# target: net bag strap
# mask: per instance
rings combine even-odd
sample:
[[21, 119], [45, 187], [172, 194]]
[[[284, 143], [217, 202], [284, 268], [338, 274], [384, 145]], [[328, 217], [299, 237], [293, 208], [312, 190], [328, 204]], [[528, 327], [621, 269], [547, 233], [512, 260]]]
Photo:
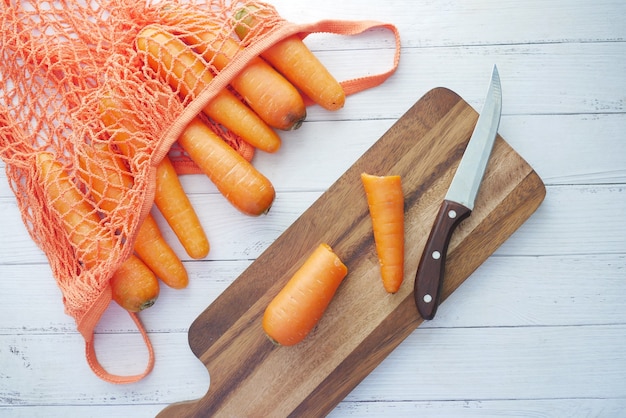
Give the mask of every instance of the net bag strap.
[[95, 328], [103, 314], [111, 302], [111, 289], [109, 285], [92, 306], [90, 310], [81, 318], [78, 325], [78, 329], [84, 337], [85, 343], [85, 351], [87, 362], [92, 370], [98, 377], [107, 382], [115, 384], [125, 384], [134, 383], [142, 379], [150, 373], [154, 367], [155, 359], [153, 347], [148, 334], [144, 326], [139, 317], [136, 313], [128, 312], [136, 327], [139, 331], [147, 348], [148, 354], [148, 360], [145, 368], [141, 373], [133, 375], [120, 375], [111, 373], [99, 362], [96, 351], [95, 342]]
[[[381, 73], [340, 81], [346, 95], [351, 95], [377, 86], [381, 84], [394, 74], [399, 64], [401, 49], [400, 35], [396, 26], [392, 24], [371, 20], [354, 21], [346, 20], [321, 20], [316, 22], [305, 24], [287, 24], [280, 27], [267, 36], [248, 46], [251, 55], [259, 55], [265, 50], [281, 40], [292, 35], [298, 35], [304, 38], [313, 33], [327, 33], [340, 35], [353, 36], [361, 34], [369, 30], [376, 29], [384, 29], [389, 31], [393, 34], [395, 43], [395, 51], [392, 65], [388, 70]], [[307, 104], [312, 104], [311, 100]]]

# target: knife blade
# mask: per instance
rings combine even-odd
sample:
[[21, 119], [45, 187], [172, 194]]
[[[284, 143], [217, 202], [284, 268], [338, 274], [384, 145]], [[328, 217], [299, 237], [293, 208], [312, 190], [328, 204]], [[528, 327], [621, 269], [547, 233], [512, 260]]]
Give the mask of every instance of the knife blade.
[[449, 242], [457, 226], [471, 214], [497, 135], [501, 115], [502, 99], [499, 75], [496, 65], [494, 65], [488, 91], [483, 108], [455, 174], [437, 214], [419, 263], [414, 284], [414, 297], [420, 315], [425, 319], [429, 320], [434, 317], [440, 301], [440, 296], [445, 274], [445, 263]]

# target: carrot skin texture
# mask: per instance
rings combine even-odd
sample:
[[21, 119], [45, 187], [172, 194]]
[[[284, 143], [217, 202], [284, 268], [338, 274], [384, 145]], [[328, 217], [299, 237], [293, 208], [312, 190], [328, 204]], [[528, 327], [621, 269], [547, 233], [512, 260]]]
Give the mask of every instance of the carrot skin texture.
[[[132, 255], [126, 262], [121, 265], [111, 278], [112, 296], [113, 300], [128, 311], [133, 312], [138, 312], [150, 307], [154, 304], [159, 295], [160, 289], [156, 277], [140, 259]], [[152, 274], [147, 274], [146, 269]]]
[[283, 288], [270, 303], [264, 313], [262, 324], [264, 331], [273, 342], [285, 346], [292, 346], [302, 341], [319, 321], [348, 272], [347, 268], [328, 244], [322, 243], [308, 257]]
[[[119, 203], [123, 198], [123, 191], [133, 186], [132, 176], [128, 173], [123, 160], [104, 144], [95, 144], [85, 151], [93, 158], [97, 158], [99, 164], [84, 157], [78, 159], [82, 170], [78, 172], [84, 183], [91, 185], [90, 191], [98, 207], [107, 212], [111, 212], [117, 208]], [[149, 213], [139, 227], [134, 245], [134, 250], [140, 258], [164, 283], [173, 288], [184, 288], [188, 283], [188, 274], [180, 259], [164, 239], [154, 218]]]
[[155, 195], [154, 200], [155, 204], [179, 239], [189, 256], [195, 259], [200, 259], [206, 257], [210, 250], [210, 246], [198, 217], [181, 184], [171, 160], [166, 156], [157, 167]]
[[379, 261], [383, 286], [388, 293], [396, 293], [402, 284], [404, 275], [404, 199], [400, 176], [374, 176], [362, 172], [361, 177], [365, 191], [371, 218], [376, 249]]
[[[57, 210], [63, 221], [63, 226], [68, 235], [69, 240], [73, 244], [78, 258], [85, 268], [92, 268], [97, 265], [97, 261], [108, 257], [116, 244], [115, 239], [112, 234], [98, 240], [97, 246], [88, 246], [89, 238], [93, 240], [96, 227], [100, 224], [100, 219], [94, 207], [84, 198], [82, 194], [71, 181], [61, 165], [54, 158], [50, 153], [42, 152], [37, 155], [36, 162], [41, 181], [45, 184], [47, 197], [51, 206]], [[152, 271], [140, 260], [132, 254], [124, 261], [113, 275], [110, 281], [114, 300], [124, 308], [133, 312], [144, 309], [153, 305], [159, 293], [159, 285], [158, 280]], [[123, 298], [118, 296], [123, 294]]]
[[[301, 95], [295, 87], [265, 61], [258, 56], [249, 61], [245, 68], [231, 80], [230, 84], [242, 97], [249, 106], [269, 125], [279, 130], [291, 130], [299, 128], [306, 117], [306, 106]], [[243, 48], [227, 34], [222, 33], [223, 29], [201, 13], [192, 10], [180, 8], [170, 8], [163, 13], [168, 25], [176, 27], [185, 25], [190, 33], [185, 33], [181, 39], [218, 70], [223, 70]]]
[[49, 206], [55, 209], [63, 222], [63, 227], [67, 234], [69, 240], [74, 246], [78, 259], [86, 269], [95, 267], [99, 259], [108, 257], [108, 253], [114, 248], [115, 244], [113, 234], [102, 237], [98, 245], [89, 245], [101, 221], [99, 216], [94, 206], [89, 204], [82, 193], [70, 179], [68, 174], [60, 163], [54, 159], [53, 155], [47, 152], [41, 152], [36, 155], [36, 166], [39, 175], [39, 179], [45, 186], [45, 193]]
[[186, 287], [189, 281], [188, 274], [183, 264], [174, 251], [167, 243], [163, 237], [155, 219], [149, 214], [144, 220], [139, 229], [135, 243], [134, 249], [137, 254], [166, 285], [175, 289], [181, 289]]
[[[181, 40], [157, 25], [150, 25], [142, 29], [136, 40], [137, 48], [147, 54], [149, 64], [153, 70], [166, 80], [174, 90], [179, 91], [182, 96], [197, 95], [206, 88], [213, 79], [206, 62]], [[234, 95], [224, 88], [207, 104], [203, 111], [206, 115], [258, 149], [268, 152], [275, 152], [280, 148], [281, 140], [274, 130], [261, 119], [257, 114]]]
[[[169, 157], [165, 156], [157, 167], [156, 177], [155, 204], [182, 244], [189, 256], [196, 259], [204, 258], [210, 250], [210, 245], [200, 221], [183, 188], [174, 169]], [[124, 118], [123, 104], [114, 98], [105, 96], [100, 100], [101, 110], [101, 118], [121, 152], [128, 157], [133, 157], [135, 151], [143, 145], [133, 140], [132, 134], [139, 131], [137, 125], [131, 120]]]
[[[346, 99], [345, 93], [341, 85], [321, 62], [297, 35], [292, 35], [278, 42], [263, 52], [261, 56], [275, 68], [294, 85], [313, 101], [328, 110], [334, 111], [343, 107]], [[240, 21], [235, 30], [239, 38], [243, 40], [251, 29], [260, 23], [254, 13], [255, 6], [249, 6], [241, 9], [236, 13], [235, 18]]]
[[212, 181], [227, 200], [242, 213], [252, 216], [257, 216], [268, 212], [275, 198], [275, 191], [272, 183], [251, 164], [220, 138], [203, 122], [196, 117], [185, 129], [177, 141], [183, 147], [190, 157]]

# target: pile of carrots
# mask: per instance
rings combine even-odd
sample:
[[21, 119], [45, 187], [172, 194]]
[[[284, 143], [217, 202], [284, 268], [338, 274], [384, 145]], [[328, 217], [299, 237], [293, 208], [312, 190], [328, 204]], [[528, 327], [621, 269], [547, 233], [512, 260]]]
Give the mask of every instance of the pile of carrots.
[[[226, 88], [218, 93], [202, 111], [204, 116], [193, 119], [178, 138], [178, 143], [232, 205], [245, 215], [258, 216], [268, 212], [275, 198], [275, 190], [269, 180], [211, 129], [204, 120], [210, 120], [260, 150], [271, 153], [280, 149], [281, 141], [276, 131], [298, 129], [306, 116], [304, 95], [327, 110], [337, 110], [344, 106], [345, 94], [341, 86], [298, 36], [291, 36], [277, 43], [252, 60], [229, 84], [239, 97]], [[133, 118], [123, 101], [110, 94], [104, 94], [99, 101], [101, 121], [111, 141], [86, 145], [85, 155], [79, 159], [80, 168], [77, 172], [88, 189], [89, 201], [54, 155], [41, 151], [36, 158], [36, 167], [50, 205], [60, 214], [68, 237], [82, 266], [88, 269], [119, 246], [119, 230], [102, 233], [100, 212], [112, 213], [134, 181], [126, 165], [144, 145], [135, 138], [141, 129], [141, 121]], [[210, 68], [220, 71], [227, 66], [244, 47], [234, 38], [223, 38], [220, 26], [194, 11], [183, 9], [167, 9], [162, 12], [168, 26], [152, 24], [142, 29], [136, 39], [136, 47], [145, 57], [154, 74], [184, 98], [190, 95], [196, 96], [210, 84], [214, 76]], [[292, 345], [302, 341], [320, 319], [349, 270], [328, 245], [322, 242], [311, 254], [265, 311], [262, 327], [273, 342], [282, 345]], [[132, 253], [111, 277], [112, 299], [128, 311], [137, 312], [152, 306], [158, 297], [160, 281], [175, 289], [186, 288], [189, 279], [183, 263], [164, 239], [154, 218], [149, 214], [139, 226]], [[404, 200], [399, 176], [375, 176], [363, 173], [361, 177], [369, 207], [384, 289], [395, 294], [402, 283], [404, 266]], [[166, 155], [157, 167], [154, 203], [190, 257], [197, 260], [206, 257], [210, 249], [209, 241], [195, 211], [183, 189], [170, 159]], [[234, 30], [241, 41], [259, 22], [252, 5], [237, 12], [235, 17], [241, 24]], [[191, 30], [180, 33], [170, 32], [168, 28], [183, 26], [190, 28], [190, 22], [195, 22]], [[99, 233], [97, 244], [90, 238]]]
[[[299, 128], [306, 117], [306, 107], [303, 94], [326, 109], [337, 110], [345, 104], [345, 94], [341, 86], [298, 36], [291, 36], [281, 41], [251, 61], [229, 84], [238, 96], [226, 89], [218, 93], [202, 111], [205, 117], [198, 116], [187, 126], [178, 139], [178, 143], [232, 205], [246, 215], [257, 216], [268, 212], [275, 198], [275, 189], [269, 180], [211, 129], [207, 119], [229, 131], [259, 150], [272, 153], [280, 149], [281, 141], [278, 132]], [[96, 246], [89, 238], [101, 231], [101, 213], [111, 213], [126, 191], [133, 187], [134, 181], [126, 165], [144, 145], [134, 137], [141, 129], [141, 120], [135, 120], [123, 101], [110, 94], [104, 94], [100, 101], [99, 115], [113, 146], [105, 142], [86, 145], [85, 157], [79, 159], [80, 168], [76, 171], [86, 188], [79, 187], [53, 154], [42, 151], [36, 156], [36, 168], [50, 206], [60, 215], [68, 238], [82, 267], [88, 269], [120, 246], [119, 230], [99, 238]], [[173, 8], [162, 11], [166, 25], [151, 24], [138, 33], [135, 45], [155, 74], [181, 96], [196, 95], [212, 82], [213, 71], [225, 68], [244, 47], [235, 37], [225, 40], [220, 26], [198, 12], [189, 9]], [[159, 294], [160, 281], [173, 288], [187, 287], [189, 279], [183, 263], [165, 240], [154, 218], [149, 214], [139, 227], [132, 254], [113, 275], [110, 283], [114, 300], [127, 311], [138, 312], [154, 304]], [[157, 167], [154, 204], [173, 231], [188, 255], [196, 260], [206, 257], [210, 249], [209, 241], [195, 211], [183, 189], [170, 159], [166, 156]], [[239, 11], [236, 17], [241, 22], [235, 34], [242, 39], [259, 23], [260, 14], [250, 6]], [[169, 31], [178, 26], [187, 28], [184, 34]], [[190, 21], [197, 25], [190, 30]]]

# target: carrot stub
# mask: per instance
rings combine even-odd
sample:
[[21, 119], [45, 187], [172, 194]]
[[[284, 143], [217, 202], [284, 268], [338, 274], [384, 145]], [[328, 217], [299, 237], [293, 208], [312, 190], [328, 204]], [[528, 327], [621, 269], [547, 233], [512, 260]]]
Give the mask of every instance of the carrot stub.
[[[297, 35], [292, 35], [278, 42], [260, 55], [271, 64], [287, 79], [313, 101], [328, 110], [338, 110], [344, 106], [346, 97], [342, 86], [332, 75], [328, 70]], [[247, 36], [251, 29], [262, 23], [262, 13], [254, 6], [248, 6], [241, 9], [235, 14], [235, 18], [238, 23], [235, 30], [239, 38], [243, 40]]]
[[[295, 87], [265, 61], [259, 57], [255, 57], [248, 62], [243, 70], [230, 81], [231, 86], [239, 93], [247, 104], [269, 125], [280, 130], [290, 130], [299, 128], [306, 117], [306, 107], [301, 95]], [[162, 12], [169, 26], [187, 28], [181, 39], [209, 62], [218, 70], [223, 70], [244, 48], [208, 16], [197, 11], [186, 8], [170, 8]]]
[[383, 285], [386, 291], [390, 293], [397, 293], [402, 283], [404, 275], [404, 199], [400, 176], [378, 176], [362, 173], [361, 178], [366, 193], [369, 210], [371, 218], [376, 249], [379, 261]]
[[287, 346], [295, 345], [304, 339], [318, 322], [333, 298], [339, 286], [349, 271], [329, 245], [322, 243], [311, 254], [267, 307], [264, 314], [262, 324], [264, 331], [272, 341], [280, 345]]
[[[95, 267], [99, 260], [105, 260], [117, 244], [112, 230], [109, 234], [98, 234], [99, 227], [101, 220], [94, 206], [89, 202], [72, 181], [60, 162], [56, 161], [51, 153], [41, 152], [36, 155], [36, 164], [40, 181], [45, 185], [45, 194], [50, 206], [56, 210], [61, 218], [63, 227], [76, 252], [76, 256], [80, 263], [87, 269]], [[153, 305], [159, 294], [159, 285], [158, 280], [152, 271], [139, 259], [132, 254], [121, 265], [110, 280], [114, 300], [122, 307], [133, 312], [139, 311]]]
[[[169, 83], [171, 87], [185, 97], [191, 94], [197, 96], [208, 86], [213, 79], [206, 62], [181, 40], [158, 25], [149, 25], [140, 32], [136, 40], [137, 48], [147, 54], [148, 62], [151, 68]], [[280, 138], [274, 130], [268, 125], [250, 108], [226, 89], [221, 89], [202, 111], [209, 117], [243, 139], [251, 145], [266, 152], [274, 152], [279, 149], [281, 142]]]

